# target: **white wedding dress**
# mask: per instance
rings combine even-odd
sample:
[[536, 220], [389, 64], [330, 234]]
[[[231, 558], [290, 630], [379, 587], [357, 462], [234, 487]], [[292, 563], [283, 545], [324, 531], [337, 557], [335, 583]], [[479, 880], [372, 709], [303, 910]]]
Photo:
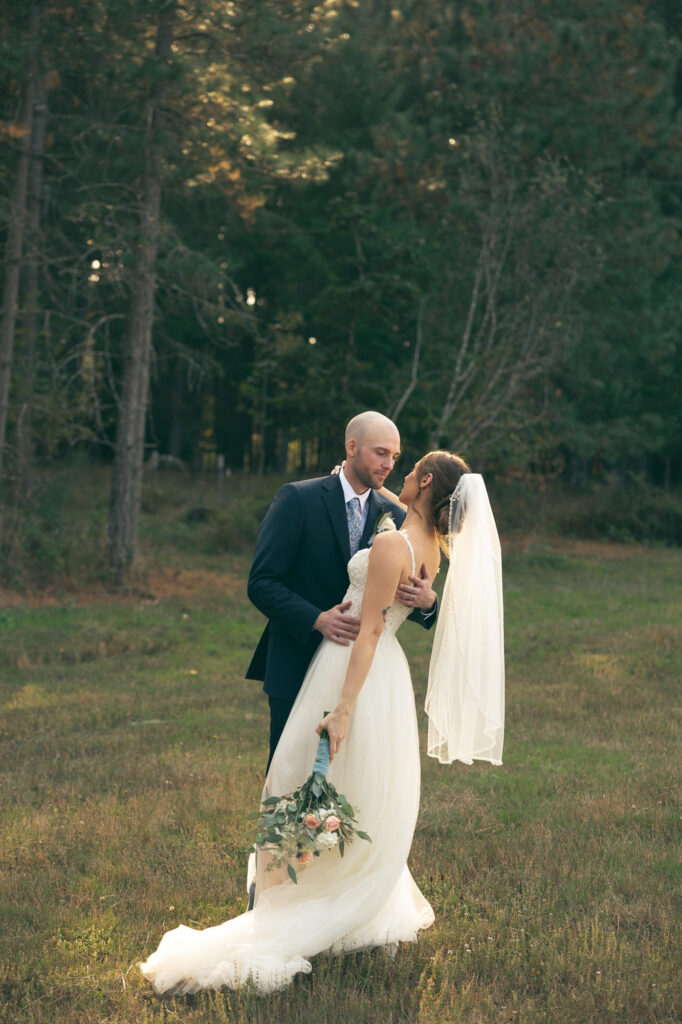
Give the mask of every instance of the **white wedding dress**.
[[[157, 991], [183, 993], [243, 985], [249, 978], [264, 995], [288, 984], [297, 972], [311, 972], [310, 957], [325, 951], [336, 953], [412, 940], [435, 920], [433, 911], [411, 877], [407, 864], [418, 812], [420, 789], [420, 764], [415, 704], [408, 664], [395, 635], [410, 610], [396, 602], [391, 607], [368, 674], [351, 715], [347, 736], [329, 769], [328, 778], [355, 808], [360, 828], [370, 834], [372, 843], [356, 838], [341, 858], [337, 847], [323, 854], [298, 873], [298, 885], [289, 880], [276, 885], [259, 860], [254, 910], [203, 931], [181, 926], [164, 935], [157, 950], [139, 967]], [[343, 684], [352, 646], [344, 647], [324, 639], [313, 658], [274, 755], [265, 786], [270, 795], [286, 795], [298, 788], [311, 773], [319, 740], [315, 730], [324, 712], [335, 707]], [[368, 570], [369, 549], [360, 549], [348, 563], [350, 586], [344, 599], [352, 602], [348, 612], [359, 617]], [[402, 534], [410, 548], [414, 573], [414, 552], [406, 533]]]

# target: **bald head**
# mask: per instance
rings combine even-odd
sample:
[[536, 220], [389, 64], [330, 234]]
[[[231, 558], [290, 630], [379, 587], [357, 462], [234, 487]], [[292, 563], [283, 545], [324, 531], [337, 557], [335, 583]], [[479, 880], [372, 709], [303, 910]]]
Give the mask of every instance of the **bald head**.
[[387, 417], [375, 411], [366, 411], [352, 418], [346, 429], [345, 445], [346, 449], [345, 475], [358, 494], [368, 488], [381, 489], [385, 479], [392, 470], [395, 460], [400, 453], [400, 437], [396, 425]]
[[398, 430], [394, 422], [381, 413], [374, 411], [365, 411], [352, 418], [346, 427], [345, 440], [347, 444], [351, 439], [356, 441], [358, 445], [362, 445], [367, 439], [375, 434], [390, 434], [399, 437]]

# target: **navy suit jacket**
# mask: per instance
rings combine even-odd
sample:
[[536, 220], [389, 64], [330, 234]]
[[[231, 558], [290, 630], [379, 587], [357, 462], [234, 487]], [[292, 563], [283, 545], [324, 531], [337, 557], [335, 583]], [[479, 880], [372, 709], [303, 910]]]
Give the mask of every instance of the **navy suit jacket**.
[[[264, 692], [279, 698], [294, 701], [310, 662], [323, 636], [312, 628], [318, 615], [341, 602], [349, 584], [347, 564], [350, 559], [350, 545], [343, 489], [338, 475], [286, 484], [279, 490], [260, 527], [247, 588], [249, 599], [269, 620], [251, 661], [245, 677], [264, 681]], [[368, 499], [367, 515], [360, 546], [367, 547], [371, 541], [378, 517], [388, 510], [399, 528], [406, 516], [402, 509], [372, 490]], [[416, 608], [409, 617], [429, 629], [435, 623], [436, 613], [426, 615]]]

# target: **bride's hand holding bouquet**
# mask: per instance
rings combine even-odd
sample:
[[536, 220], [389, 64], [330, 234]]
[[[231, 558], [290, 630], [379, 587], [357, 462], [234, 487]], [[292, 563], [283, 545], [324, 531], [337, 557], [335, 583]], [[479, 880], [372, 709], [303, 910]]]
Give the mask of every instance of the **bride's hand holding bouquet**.
[[339, 750], [341, 744], [347, 733], [351, 707], [348, 703], [341, 701], [334, 710], [323, 718], [316, 728], [316, 732], [321, 736], [326, 732], [329, 738], [330, 761], [332, 761]]

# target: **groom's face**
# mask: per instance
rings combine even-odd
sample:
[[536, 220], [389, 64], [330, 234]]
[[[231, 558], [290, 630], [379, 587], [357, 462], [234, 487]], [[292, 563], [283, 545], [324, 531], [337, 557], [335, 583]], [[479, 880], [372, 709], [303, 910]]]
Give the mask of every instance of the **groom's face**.
[[354, 440], [350, 441], [347, 450], [348, 460], [353, 472], [360, 483], [369, 488], [378, 489], [382, 487], [387, 477], [391, 472], [400, 453], [400, 439], [398, 433], [384, 428], [371, 433], [358, 443]]

